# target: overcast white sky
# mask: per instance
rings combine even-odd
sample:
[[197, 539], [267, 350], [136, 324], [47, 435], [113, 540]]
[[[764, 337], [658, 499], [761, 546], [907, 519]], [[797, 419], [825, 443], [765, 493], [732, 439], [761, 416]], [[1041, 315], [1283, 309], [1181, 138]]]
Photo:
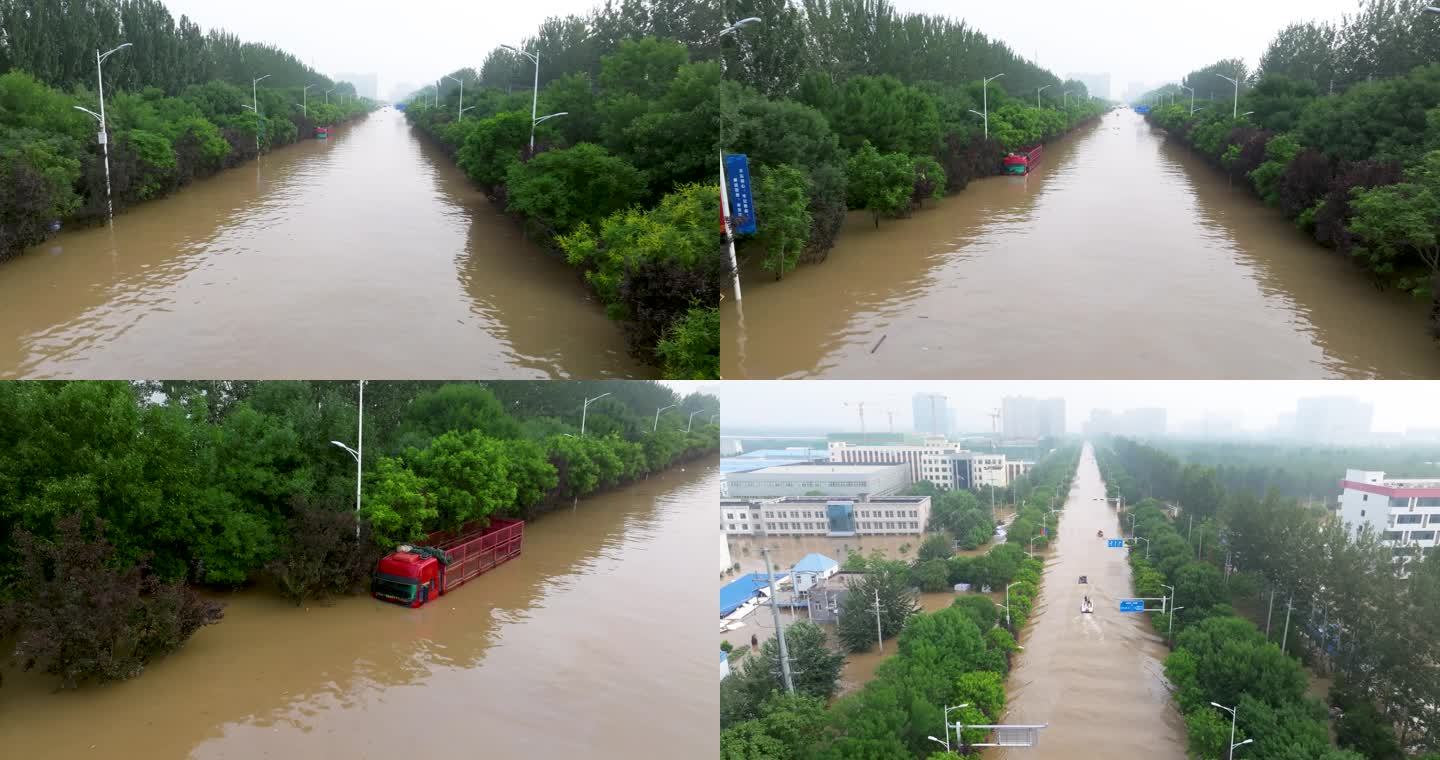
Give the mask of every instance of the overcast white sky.
[[[1128, 83], [1139, 79], [1151, 84], [1172, 79], [1223, 57], [1241, 56], [1253, 66], [1275, 32], [1288, 23], [1312, 18], [1333, 19], [1354, 8], [1355, 0], [1212, 0], [1200, 5], [1148, 0], [1037, 0], [1027, 3], [938, 0], [895, 0], [899, 9], [961, 17], [993, 38], [999, 38], [1056, 73], [1110, 72], [1114, 97], [1119, 97]], [[268, 0], [165, 0], [173, 16], [188, 15], [205, 29], [221, 26], [249, 41], [270, 42], [290, 51], [330, 75], [346, 72], [378, 74], [382, 98], [399, 82], [418, 84], [462, 66], [478, 67], [486, 53], [500, 43], [512, 43], [535, 30], [545, 17], [586, 12], [597, 4], [592, 0], [410, 0], [357, 0], [343, 4]]]
[[1165, 407], [1171, 429], [1211, 412], [1234, 418], [1246, 429], [1262, 430], [1274, 424], [1279, 413], [1294, 411], [1296, 398], [1319, 396], [1349, 396], [1374, 404], [1374, 432], [1402, 432], [1411, 428], [1440, 428], [1440, 381], [850, 381], [728, 381], [721, 384], [722, 432], [736, 428], [859, 430], [856, 402], [864, 401], [867, 430], [888, 431], [887, 409], [894, 412], [894, 430], [911, 431], [911, 400], [914, 393], [939, 393], [946, 396], [950, 408], [960, 410], [960, 426], [967, 431], [989, 430], [992, 424], [988, 415], [1005, 396], [1060, 397], [1066, 400], [1067, 428], [1078, 433], [1093, 408], [1120, 410], [1141, 407]]

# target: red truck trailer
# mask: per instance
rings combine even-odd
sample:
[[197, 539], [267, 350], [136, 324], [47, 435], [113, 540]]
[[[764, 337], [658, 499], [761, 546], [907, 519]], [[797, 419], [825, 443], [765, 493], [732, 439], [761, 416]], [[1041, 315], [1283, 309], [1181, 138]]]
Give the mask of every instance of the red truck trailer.
[[1037, 145], [1029, 149], [1016, 153], [1009, 153], [1003, 160], [1004, 173], [1014, 175], [1024, 175], [1029, 173], [1041, 160], [1043, 146]]
[[519, 555], [522, 549], [524, 524], [522, 520], [495, 518], [485, 525], [471, 525], [455, 533], [439, 532], [429, 535], [424, 546], [404, 545], [379, 560], [372, 577], [372, 595], [377, 599], [416, 608], [457, 588], [470, 580]]

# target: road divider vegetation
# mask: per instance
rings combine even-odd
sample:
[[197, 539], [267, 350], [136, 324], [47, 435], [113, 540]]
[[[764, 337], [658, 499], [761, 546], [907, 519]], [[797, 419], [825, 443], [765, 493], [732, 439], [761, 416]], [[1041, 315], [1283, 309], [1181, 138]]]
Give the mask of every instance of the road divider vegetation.
[[1440, 15], [1422, 12], [1427, 0], [1362, 0], [1356, 13], [1337, 25], [1313, 22], [1290, 25], [1275, 37], [1253, 73], [1239, 59], [1226, 59], [1188, 74], [1181, 82], [1147, 93], [1141, 100], [1159, 104], [1145, 117], [1248, 186], [1321, 244], [1349, 257], [1379, 285], [1431, 300], [1429, 329], [1440, 338], [1440, 62]]
[[[186, 16], [176, 22], [159, 0], [97, 0], [80, 12], [57, 0], [26, 2], [0, 0], [0, 138], [0, 260], [15, 256], [66, 224], [90, 224], [106, 218], [107, 188], [117, 210], [174, 192], [193, 181], [256, 158], [260, 152], [313, 137], [315, 127], [342, 123], [369, 112], [375, 104], [357, 96], [353, 85], [324, 77], [292, 55], [266, 44], [246, 43], [216, 28], [205, 33]], [[131, 45], [104, 59], [105, 113], [109, 141], [108, 178], [96, 117], [79, 109], [101, 111], [93, 51], [110, 50], [128, 40]], [[251, 88], [255, 76], [267, 76], [259, 88]], [[302, 90], [311, 84], [309, 99]]]

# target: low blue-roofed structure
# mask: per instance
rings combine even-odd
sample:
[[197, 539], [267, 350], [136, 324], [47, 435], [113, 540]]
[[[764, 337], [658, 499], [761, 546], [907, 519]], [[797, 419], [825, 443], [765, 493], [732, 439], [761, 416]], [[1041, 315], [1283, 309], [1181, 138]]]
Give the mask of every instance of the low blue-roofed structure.
[[721, 459], [721, 472], [744, 472], [774, 466], [824, 460], [828, 457], [827, 449], [811, 448], [792, 448], [790, 449], [760, 449], [742, 454]]
[[724, 617], [732, 613], [746, 602], [760, 594], [760, 590], [768, 586], [769, 580], [765, 573], [754, 572], [741, 576], [727, 584], [720, 589], [720, 617]]
[[804, 595], [815, 583], [829, 577], [839, 571], [839, 565], [837, 561], [821, 554], [811, 552], [794, 565], [791, 572], [796, 593]]

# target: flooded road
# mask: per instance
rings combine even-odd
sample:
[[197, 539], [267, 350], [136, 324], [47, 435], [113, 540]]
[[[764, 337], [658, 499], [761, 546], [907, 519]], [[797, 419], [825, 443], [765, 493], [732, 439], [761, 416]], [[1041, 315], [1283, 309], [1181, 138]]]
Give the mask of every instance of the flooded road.
[[801, 268], [778, 283], [756, 266], [746, 268], [743, 310], [730, 299], [723, 301], [722, 373], [726, 378], [827, 377], [870, 378], [1411, 378], [1440, 376], [1440, 348], [1425, 334], [1426, 304], [1393, 292], [1378, 293], [1350, 262], [1315, 243], [1248, 190], [1127, 110], [1113, 113], [1048, 147], [1044, 164], [1031, 176], [986, 178], [904, 220], [884, 220], [877, 231], [866, 212], [853, 212], [827, 262]]
[[[1185, 727], [1163, 683], [1163, 659], [1168, 651], [1143, 614], [1118, 612], [1119, 599], [1131, 597], [1130, 570], [1122, 549], [1107, 549], [1105, 541], [1094, 536], [1097, 529], [1111, 536], [1119, 535], [1119, 520], [1103, 499], [1105, 492], [1091, 446], [1087, 442], [1059, 529], [1059, 538], [1047, 562], [1042, 588], [1032, 618], [1019, 642], [1026, 648], [1018, 655], [1007, 684], [1008, 708], [1002, 724], [1047, 724], [1035, 748], [987, 751], [988, 758], [1071, 758], [1103, 749], [1105, 758], [1155, 760], [1185, 757]], [[1081, 614], [1078, 609], [1085, 593], [1094, 600], [1094, 614]], [[1080, 575], [1088, 576], [1087, 586], [1077, 582]]]
[[295, 607], [268, 592], [254, 590], [227, 595], [224, 621], [200, 631], [186, 647], [129, 682], [54, 694], [55, 679], [7, 670], [0, 690], [0, 742], [9, 757], [215, 760], [220, 758], [567, 757], [603, 758], [705, 757], [718, 745], [716, 665], [698, 593], [705, 569], [692, 558], [713, 540], [718, 468], [699, 460], [625, 488], [588, 499], [573, 514], [563, 509], [529, 523], [523, 555], [425, 608], [411, 610], [362, 598], [345, 598], [329, 606]]
[[0, 267], [0, 377], [334, 378], [364, 376], [399, 379], [474, 376], [500, 378], [655, 376], [628, 356], [619, 324], [608, 320], [576, 270], [524, 239], [519, 226], [496, 210], [441, 153], [411, 131], [400, 112], [385, 109], [337, 131], [329, 141], [304, 141], [117, 216], [113, 226], [66, 231]]

